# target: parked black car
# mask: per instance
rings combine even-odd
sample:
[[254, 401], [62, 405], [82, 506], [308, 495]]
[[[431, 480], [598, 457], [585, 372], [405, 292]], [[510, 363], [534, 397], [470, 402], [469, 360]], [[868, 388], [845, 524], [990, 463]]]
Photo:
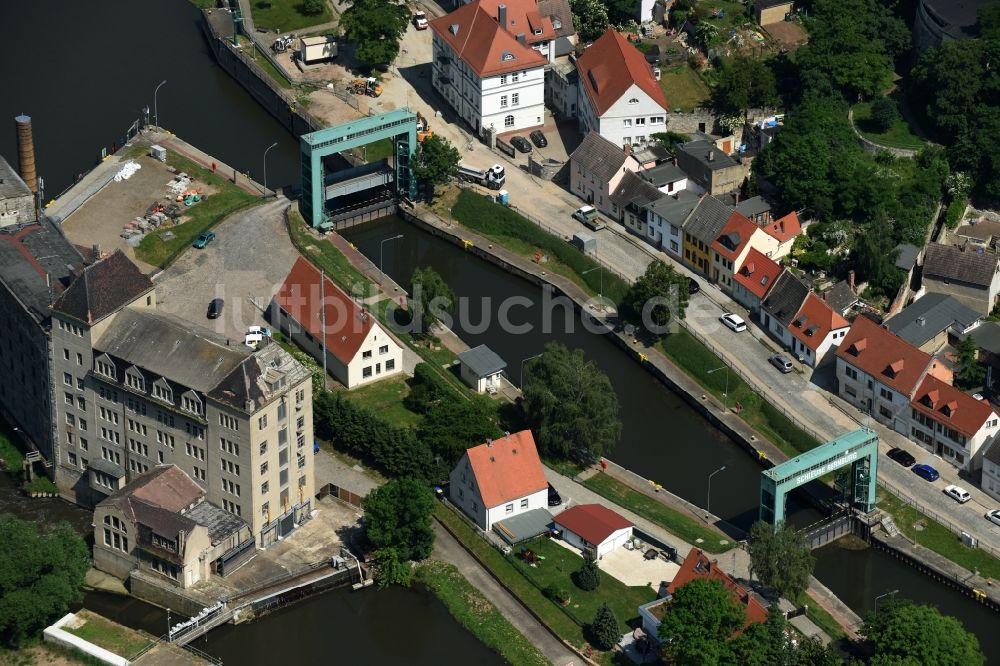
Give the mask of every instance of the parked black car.
[[208, 319], [215, 319], [221, 316], [224, 305], [224, 299], [220, 298], [214, 298], [209, 304], [207, 314]]
[[689, 278], [688, 282], [689, 292], [689, 296], [700, 292], [700, 286], [698, 282], [693, 278]]
[[900, 448], [892, 448], [887, 452], [887, 456], [891, 459], [904, 466], [905, 467], [910, 467], [916, 462], [915, 458], [908, 452]]
[[542, 131], [538, 130], [534, 130], [529, 135], [531, 140], [537, 148], [543, 148], [547, 146], [547, 140]]
[[532, 146], [524, 137], [520, 136], [515, 136], [511, 138], [510, 142], [512, 146], [522, 153], [528, 153], [532, 152]]
[[562, 504], [562, 499], [560, 495], [553, 486], [549, 482], [548, 487], [548, 506], [558, 506]]

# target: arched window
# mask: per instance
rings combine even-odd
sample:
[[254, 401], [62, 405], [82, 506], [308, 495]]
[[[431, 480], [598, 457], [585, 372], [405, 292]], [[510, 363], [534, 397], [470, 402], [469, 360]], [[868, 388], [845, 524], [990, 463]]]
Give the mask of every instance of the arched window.
[[504, 126], [507, 127], [513, 127], [514, 125], [514, 116], [512, 115], [507, 115], [504, 120]]

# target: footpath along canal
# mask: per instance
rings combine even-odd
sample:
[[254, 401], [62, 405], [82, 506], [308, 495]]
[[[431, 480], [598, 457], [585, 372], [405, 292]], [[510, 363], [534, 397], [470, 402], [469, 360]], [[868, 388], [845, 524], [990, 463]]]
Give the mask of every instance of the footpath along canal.
[[[458, 246], [419, 229], [395, 216], [347, 230], [344, 235], [396, 282], [406, 287], [416, 266], [430, 266], [437, 270], [458, 296], [466, 315], [457, 317], [452, 330], [471, 346], [486, 344], [507, 361], [509, 378], [519, 385], [521, 361], [542, 352], [547, 341], [556, 341], [580, 350], [608, 375], [618, 397], [623, 428], [621, 442], [608, 458], [699, 506], [706, 506], [709, 474], [725, 464], [726, 470], [712, 478], [711, 513], [745, 530], [756, 518], [761, 468], [749, 455], [605, 337], [586, 329], [577, 314], [558, 307], [550, 328], [545, 326], [546, 297], [538, 287], [462, 250]], [[1000, 660], [1000, 638], [996, 632], [996, 614], [871, 547], [855, 551], [836, 543], [816, 551], [816, 577], [861, 616], [872, 608], [875, 596], [898, 588], [900, 596], [937, 606], [943, 613], [955, 616], [977, 637], [990, 660]], [[800, 526], [821, 519], [819, 512], [791, 498], [789, 519]], [[500, 307], [516, 298], [518, 305], [510, 308], [509, 321], [526, 326], [531, 332], [505, 332], [499, 325]], [[380, 241], [400, 234], [404, 237], [382, 245]]]

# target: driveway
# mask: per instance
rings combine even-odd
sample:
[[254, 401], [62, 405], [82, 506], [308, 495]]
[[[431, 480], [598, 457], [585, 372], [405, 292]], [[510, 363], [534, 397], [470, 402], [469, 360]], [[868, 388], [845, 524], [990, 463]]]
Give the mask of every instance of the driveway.
[[[263, 310], [280, 286], [299, 255], [287, 234], [283, 212], [290, 202], [280, 197], [272, 201], [233, 216], [214, 229], [216, 237], [204, 250], [190, 248], [155, 280], [159, 310], [176, 315], [227, 338], [235, 345], [242, 345], [245, 331], [249, 325], [265, 325]], [[213, 298], [224, 298], [225, 304], [222, 317], [211, 321], [205, 316], [208, 304]]]

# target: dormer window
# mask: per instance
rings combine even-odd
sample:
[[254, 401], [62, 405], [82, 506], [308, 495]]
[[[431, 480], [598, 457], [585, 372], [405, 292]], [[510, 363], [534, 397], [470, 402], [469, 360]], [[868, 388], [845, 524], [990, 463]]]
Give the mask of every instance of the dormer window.
[[632, 98], [628, 100], [628, 104], [632, 105], [640, 103], [638, 98]]
[[502, 54], [501, 59], [503, 61], [513, 61], [515, 58], [513, 54], [512, 53], [508, 51], [504, 51]]
[[538, 28], [534, 29], [533, 33], [535, 36], [539, 36], [543, 34], [543, 30], [541, 28]]
[[140, 392], [145, 392], [145, 384], [144, 379], [140, 371], [136, 367], [132, 366], [126, 370], [125, 377], [125, 381], [127, 386]]
[[853, 343], [849, 349], [850, 353], [855, 356], [860, 356], [860, 353], [865, 350], [867, 341], [866, 338], [861, 338]]
[[153, 383], [153, 396], [163, 401], [172, 403], [172, 390], [164, 378], [162, 378]]
[[552, 23], [553, 27], [555, 30], [559, 30], [562, 28], [562, 24], [560, 19], [553, 17], [552, 19]]
[[817, 325], [813, 325], [807, 329], [805, 333], [806, 337], [812, 337], [817, 331], [818, 333], [819, 328]]
[[942, 407], [942, 413], [949, 418], [953, 416], [956, 411], [958, 406], [956, 402], [953, 401], [948, 403]]
[[182, 396], [182, 409], [197, 415], [202, 415], [202, 404], [196, 393], [189, 391]]
[[110, 357], [104, 354], [95, 359], [95, 371], [99, 374], [112, 379], [116, 379], [116, 368]]

